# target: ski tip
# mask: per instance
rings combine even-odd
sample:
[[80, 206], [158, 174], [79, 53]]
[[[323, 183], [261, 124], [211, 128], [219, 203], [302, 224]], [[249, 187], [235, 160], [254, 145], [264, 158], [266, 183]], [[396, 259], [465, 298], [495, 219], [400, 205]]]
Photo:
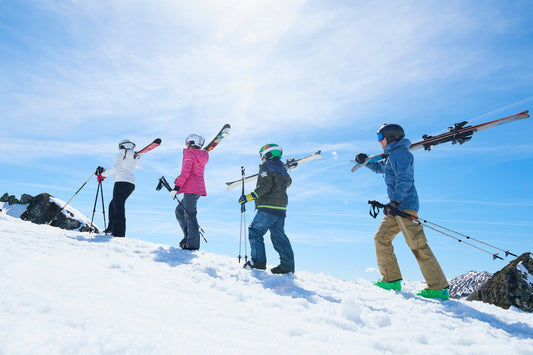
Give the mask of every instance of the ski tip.
[[350, 169], [352, 170], [351, 171], [352, 173], [356, 171], [360, 168], [359, 163], [358, 163]]
[[156, 138], [153, 142], [153, 143], [160, 144], [161, 144], [162, 140], [160, 138]]

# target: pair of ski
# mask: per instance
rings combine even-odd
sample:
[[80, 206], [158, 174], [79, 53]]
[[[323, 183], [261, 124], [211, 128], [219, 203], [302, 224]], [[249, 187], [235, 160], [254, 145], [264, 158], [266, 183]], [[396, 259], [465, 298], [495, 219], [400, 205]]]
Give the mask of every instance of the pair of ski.
[[[206, 147], [202, 149], [209, 152], [212, 150], [220, 143], [220, 141], [228, 135], [231, 127], [229, 124], [225, 124], [221, 130], [217, 134]], [[135, 152], [135, 157], [139, 157], [148, 152], [156, 148], [160, 145], [162, 141], [160, 138], [156, 138], [154, 141], [139, 151]]]
[[[323, 157], [320, 150], [319, 151], [304, 157], [298, 159], [292, 158], [288, 158], [284, 164], [285, 168], [288, 170], [293, 171], [301, 164], [312, 160], [319, 159]], [[226, 182], [227, 188], [228, 191], [233, 189], [238, 186], [240, 186], [243, 182], [243, 178], [230, 182]], [[246, 183], [257, 180], [259, 174], [255, 174], [244, 178], [244, 183]]]
[[[455, 124], [454, 127], [450, 127], [448, 132], [435, 136], [423, 135], [422, 140], [412, 144], [409, 150], [411, 151], [423, 148], [427, 151], [430, 151], [436, 145], [448, 142], [452, 142], [452, 144], [462, 144], [470, 140], [474, 133], [501, 125], [506, 123], [528, 118], [530, 117], [527, 110], [520, 113], [499, 119], [473, 126], [466, 126], [467, 121], [460, 122]], [[368, 157], [365, 162], [354, 165], [351, 171], [354, 172], [370, 163], [375, 163], [387, 158], [387, 154], [384, 153]]]

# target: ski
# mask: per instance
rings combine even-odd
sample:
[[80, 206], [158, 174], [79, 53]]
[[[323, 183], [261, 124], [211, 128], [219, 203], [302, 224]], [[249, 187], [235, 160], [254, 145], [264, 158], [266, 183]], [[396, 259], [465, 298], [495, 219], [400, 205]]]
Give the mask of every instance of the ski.
[[161, 140], [162, 139], [158, 138], [151, 143], [142, 149], [136, 152], [135, 151], [134, 157], [137, 157], [142, 155], [152, 150], [157, 147], [161, 144]]
[[212, 150], [227, 136], [229, 135], [231, 127], [229, 124], [225, 124], [223, 127], [207, 146], [202, 149], [209, 152]]
[[[298, 159], [292, 158], [288, 158], [284, 164], [285, 168], [293, 172], [300, 164], [313, 160], [322, 158], [321, 152], [320, 150], [312, 154]], [[236, 187], [241, 185], [243, 182], [243, 178], [230, 182], [226, 182], [228, 192], [229, 191]], [[245, 183], [257, 180], [259, 174], [255, 174], [244, 178], [244, 184]]]
[[[502, 124], [519, 120], [529, 118], [528, 110], [527, 110], [520, 113], [499, 119], [480, 124], [473, 126], [464, 126], [469, 122], [465, 121], [454, 124], [454, 127], [449, 127], [449, 132], [444, 133], [436, 136], [423, 135], [422, 140], [412, 144], [409, 150], [411, 151], [423, 148], [427, 151], [430, 151], [436, 145], [448, 142], [452, 142], [452, 144], [462, 144], [470, 140], [471, 140], [473, 134], [477, 132], [502, 125]], [[357, 163], [352, 167], [351, 171], [354, 172], [370, 163], [378, 162], [386, 158], [387, 154], [383, 153], [369, 157], [364, 163]]]

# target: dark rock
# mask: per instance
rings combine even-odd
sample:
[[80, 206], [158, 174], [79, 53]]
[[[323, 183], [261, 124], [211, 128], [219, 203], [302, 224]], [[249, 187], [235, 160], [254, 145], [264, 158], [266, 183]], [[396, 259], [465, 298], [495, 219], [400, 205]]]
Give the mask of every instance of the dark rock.
[[22, 194], [21, 196], [20, 203], [23, 204], [29, 204], [33, 200], [33, 196], [32, 196], [28, 194]]
[[54, 220], [51, 225], [57, 227], [68, 230], [78, 230], [83, 232], [91, 230], [88, 226], [77, 220], [69, 218], [75, 216], [65, 208], [58, 216], [57, 214], [61, 209], [62, 208], [50, 199], [51, 195], [46, 193], [42, 193], [31, 199], [31, 200], [27, 208], [20, 218], [23, 220], [30, 221], [37, 224], [47, 224], [57, 215]]
[[20, 204], [20, 202], [14, 195], [10, 195], [8, 198], [8, 201], [7, 201], [9, 205]]
[[505, 309], [507, 309], [513, 306], [519, 309], [529, 312], [533, 312], [533, 259], [530, 253], [524, 253], [499, 271], [478, 290], [467, 298], [469, 300], [478, 300], [496, 305]]
[[[30, 202], [22, 202], [17, 199], [14, 195], [10, 195], [7, 193], [6, 193], [0, 198], [0, 202], [6, 202], [10, 205], [19, 204], [26, 204]], [[29, 196], [30, 200], [32, 197], [29, 195], [25, 195], [28, 196]]]

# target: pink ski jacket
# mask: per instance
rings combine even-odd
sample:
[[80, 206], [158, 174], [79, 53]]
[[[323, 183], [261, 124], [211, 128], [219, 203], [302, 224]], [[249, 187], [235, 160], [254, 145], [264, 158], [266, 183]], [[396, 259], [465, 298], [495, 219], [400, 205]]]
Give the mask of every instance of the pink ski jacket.
[[209, 153], [200, 149], [183, 149], [183, 158], [181, 174], [176, 180], [175, 185], [180, 187], [178, 194], [179, 193], [191, 193], [206, 196], [206, 190], [204, 178], [204, 174], [205, 166], [209, 159]]

